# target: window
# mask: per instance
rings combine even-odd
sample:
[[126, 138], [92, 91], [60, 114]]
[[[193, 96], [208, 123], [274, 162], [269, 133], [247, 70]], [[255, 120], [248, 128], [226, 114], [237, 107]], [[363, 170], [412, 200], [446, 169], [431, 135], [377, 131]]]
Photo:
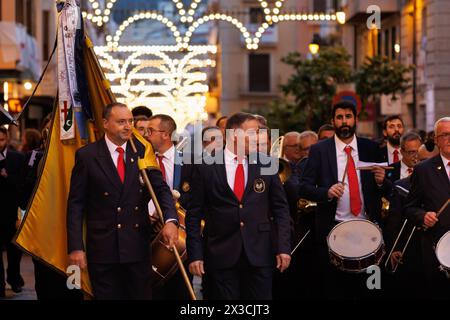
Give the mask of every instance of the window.
[[21, 24], [26, 27], [28, 34], [35, 36], [36, 29], [34, 28], [33, 9], [33, 0], [16, 0], [15, 4], [16, 22], [19, 24]]
[[270, 92], [270, 54], [249, 54], [249, 91], [254, 92]]
[[390, 54], [389, 47], [389, 30], [385, 30], [384, 33], [384, 55], [387, 57], [389, 57], [389, 52]]
[[31, 0], [26, 0], [26, 27], [28, 34], [35, 36], [35, 29], [33, 23], [33, 1]]
[[380, 56], [382, 55], [382, 34], [381, 30], [377, 30], [377, 55]]
[[16, 14], [16, 22], [21, 24], [24, 25], [26, 25], [25, 24], [24, 5], [23, 0], [16, 0], [15, 12]]
[[250, 13], [249, 11], [250, 17], [250, 24], [262, 24], [264, 21], [265, 23], [265, 17], [264, 12], [262, 8], [250, 8]]
[[44, 61], [48, 61], [50, 48], [49, 38], [50, 30], [50, 11], [44, 9], [43, 14], [43, 21], [42, 25], [43, 31], [42, 29], [43, 39], [43, 45], [42, 47], [43, 51], [42, 55]]
[[314, 0], [313, 5], [313, 11], [317, 13], [322, 13], [327, 11], [327, 0]]
[[397, 58], [396, 57], [397, 54], [395, 50], [395, 47], [397, 43], [397, 29], [396, 27], [392, 27], [391, 32], [391, 57], [393, 60]]

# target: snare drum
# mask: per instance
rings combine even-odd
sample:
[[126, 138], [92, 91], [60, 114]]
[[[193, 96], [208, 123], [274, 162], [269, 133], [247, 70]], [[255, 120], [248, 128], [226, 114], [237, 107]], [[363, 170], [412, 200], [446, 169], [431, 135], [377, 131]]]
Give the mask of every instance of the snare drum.
[[382, 233], [379, 227], [373, 223], [367, 220], [353, 220], [341, 222], [332, 229], [327, 238], [327, 242], [330, 256], [330, 262], [340, 270], [353, 273], [362, 273], [370, 266], [379, 264], [385, 252], [384, 247], [384, 242], [382, 237]]
[[450, 277], [450, 231], [449, 231], [441, 237], [436, 246], [435, 251], [436, 256], [440, 264], [440, 270], [444, 272], [449, 279]]

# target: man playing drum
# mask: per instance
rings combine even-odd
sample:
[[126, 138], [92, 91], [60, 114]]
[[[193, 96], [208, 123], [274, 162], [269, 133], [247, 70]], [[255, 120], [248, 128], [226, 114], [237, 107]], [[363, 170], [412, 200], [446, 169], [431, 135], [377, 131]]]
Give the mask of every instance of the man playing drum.
[[417, 165], [413, 173], [411, 180], [412, 180], [411, 189], [405, 204], [405, 213], [408, 219], [412, 219], [416, 224], [424, 228], [423, 241], [424, 255], [427, 272], [426, 273], [429, 291], [427, 297], [442, 298], [450, 298], [450, 280], [445, 277], [445, 273], [439, 271], [440, 268], [449, 270], [450, 266], [449, 256], [450, 248], [445, 248], [445, 244], [450, 242], [443, 239], [437, 247], [435, 252], [434, 245], [438, 243], [450, 229], [450, 206], [447, 205], [450, 198], [450, 117], [445, 117], [438, 120], [435, 125], [435, 142], [441, 153]]
[[[317, 202], [316, 227], [316, 239], [318, 259], [317, 264], [320, 269], [321, 292], [322, 296], [330, 298], [358, 298], [367, 297], [368, 291], [366, 284], [367, 274], [357, 275], [358, 272], [364, 271], [365, 267], [353, 267], [351, 262], [348, 267], [338, 269], [330, 263], [326, 241], [331, 230], [339, 223], [366, 220], [380, 223], [381, 196], [387, 196], [391, 191], [392, 185], [385, 177], [385, 170], [377, 165], [370, 170], [357, 170], [358, 161], [371, 162], [381, 162], [382, 156], [376, 143], [367, 139], [356, 137], [356, 107], [350, 102], [339, 102], [332, 107], [332, 123], [335, 129], [335, 135], [312, 146], [300, 185], [300, 197]], [[348, 223], [340, 239], [334, 237], [330, 240], [345, 241], [351, 241], [348, 245], [332, 242], [342, 247], [360, 247], [367, 242], [359, 237], [370, 236], [370, 232], [365, 232], [359, 224], [348, 228]], [[375, 238], [379, 245], [369, 247], [367, 251], [374, 249], [382, 250], [382, 240], [381, 233], [375, 225], [371, 223], [370, 230], [378, 234]], [[373, 255], [375, 264], [381, 252], [366, 252]], [[354, 235], [346, 233], [348, 229], [357, 231]], [[341, 271], [341, 269], [354, 269], [352, 273]], [[332, 262], [342, 259], [335, 255]], [[350, 243], [356, 241], [362, 244]]]

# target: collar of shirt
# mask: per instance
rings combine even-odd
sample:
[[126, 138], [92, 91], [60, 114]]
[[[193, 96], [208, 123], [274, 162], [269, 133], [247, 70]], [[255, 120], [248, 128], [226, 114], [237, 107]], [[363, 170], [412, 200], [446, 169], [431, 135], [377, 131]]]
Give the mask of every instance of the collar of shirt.
[[158, 153], [157, 151], [156, 154], [157, 156], [161, 156], [162, 155], [164, 158], [165, 159], [169, 160], [170, 163], [174, 163], [175, 155], [175, 147], [173, 144], [171, 147], [162, 154]]
[[401, 156], [400, 152], [400, 148], [398, 146], [397, 148], [393, 146], [388, 142], [387, 141], [387, 145], [388, 153], [392, 155], [393, 156], [395, 150], [399, 151], [398, 152], [398, 156], [400, 157]]
[[[224, 156], [224, 160], [225, 164], [238, 164], [237, 159], [236, 160], [237, 155], [232, 152], [226, 145], [225, 147]], [[244, 157], [242, 164], [245, 165], [247, 164], [247, 157]]]
[[115, 150], [119, 147], [121, 147], [125, 152], [126, 153], [127, 142], [120, 146], [118, 146], [111, 141], [107, 136], [105, 133], [105, 140], [109, 151], [112, 157], [116, 152], [117, 154], [119, 153]]
[[345, 152], [344, 150], [346, 146], [350, 146], [352, 149], [352, 155], [354, 156], [356, 151], [356, 155], [358, 151], [357, 143], [357, 139], [355, 135], [354, 135], [352, 140], [350, 144], [346, 144], [342, 141], [335, 135], [335, 140], [336, 148], [338, 152]]
[[7, 153], [7, 148], [6, 148], [1, 152], [0, 153], [0, 160], [2, 160], [6, 159]]
[[447, 172], [448, 173], [450, 172], [450, 168], [448, 164], [449, 164], [450, 160], [450, 159], [448, 159], [441, 154], [440, 154], [442, 161]]
[[402, 161], [400, 161], [401, 165], [400, 174], [400, 179], [402, 179], [408, 177], [410, 174], [408, 172], [409, 167]]

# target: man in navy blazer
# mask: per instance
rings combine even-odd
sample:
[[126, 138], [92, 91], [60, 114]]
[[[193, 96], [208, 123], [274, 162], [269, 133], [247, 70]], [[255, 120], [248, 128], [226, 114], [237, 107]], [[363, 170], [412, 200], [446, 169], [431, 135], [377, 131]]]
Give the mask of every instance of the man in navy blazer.
[[[5, 286], [7, 281], [10, 284], [13, 291], [17, 293], [21, 291], [24, 284], [24, 281], [20, 273], [20, 264], [22, 253], [11, 241], [17, 229], [16, 226], [18, 219], [18, 212], [20, 197], [20, 175], [24, 160], [24, 156], [20, 153], [8, 149], [8, 130], [4, 127], [0, 127], [0, 201], [1, 205], [0, 216], [0, 298], [5, 297]], [[2, 251], [4, 246], [6, 249], [8, 262], [6, 283], [4, 268]]]
[[[132, 151], [129, 141], [132, 136], [133, 117], [131, 112], [125, 104], [114, 103], [105, 107], [103, 115], [104, 120], [105, 137], [96, 142], [88, 145], [77, 151], [75, 165], [72, 172], [67, 217], [69, 263], [83, 268], [87, 266], [95, 297], [99, 299], [151, 299], [150, 277], [151, 265], [151, 253], [149, 248], [150, 224], [147, 205], [150, 198], [146, 189], [141, 184], [139, 179], [138, 158], [144, 156], [144, 147], [136, 141], [137, 153]], [[150, 170], [149, 178], [160, 204], [166, 222], [162, 231], [165, 242], [171, 246], [178, 240], [177, 217], [171, 192], [162, 178], [161, 172], [157, 170]], [[83, 227], [84, 217], [86, 221], [86, 247], [83, 241]]]
[[433, 247], [446, 232], [450, 231], [450, 205], [437, 217], [437, 214], [440, 209], [450, 198], [450, 117], [445, 117], [438, 120], [435, 125], [435, 142], [440, 151], [440, 154], [421, 163], [416, 166], [411, 177], [411, 188], [406, 201], [404, 212], [409, 220], [410, 219], [418, 226], [426, 228], [422, 235], [424, 254], [427, 272], [427, 280], [429, 287], [429, 292], [427, 292], [427, 297], [443, 298], [450, 298], [450, 282], [439, 269], [439, 263], [436, 257]]
[[[359, 161], [370, 162], [381, 162], [382, 158], [377, 144], [373, 141], [356, 136], [356, 107], [350, 102], [339, 102], [332, 107], [332, 122], [336, 133], [334, 137], [319, 142], [311, 147], [308, 160], [300, 184], [300, 197], [317, 202], [317, 209], [315, 219], [315, 227], [319, 267], [326, 276], [322, 277], [324, 290], [323, 294], [330, 297], [354, 297], [365, 290], [365, 279], [345, 274], [333, 267], [329, 261], [326, 239], [333, 227], [340, 222], [356, 219], [368, 219], [377, 223], [381, 223], [381, 195], [388, 196], [393, 186], [385, 177], [385, 170], [377, 167], [371, 171], [355, 170], [353, 175], [349, 164], [347, 170], [344, 169], [351, 158], [356, 168]], [[356, 188], [352, 188], [349, 181], [352, 176], [357, 180], [357, 185], [353, 184]], [[343, 182], [344, 171], [348, 171]]]
[[[254, 116], [246, 113], [237, 113], [227, 120], [227, 141], [224, 151], [215, 155], [217, 162], [213, 164], [200, 164], [194, 169], [191, 196], [186, 219], [189, 268], [192, 274], [202, 276], [205, 272], [208, 277], [208, 288], [213, 299], [272, 299], [272, 281], [275, 264], [282, 272], [288, 267], [290, 260], [290, 242], [289, 209], [284, 191], [277, 172], [264, 172], [262, 164], [252, 159], [254, 155], [248, 156], [249, 142], [246, 137], [245, 148], [239, 149], [237, 128], [256, 135], [258, 123]], [[201, 233], [201, 220], [204, 216], [205, 228]]]

